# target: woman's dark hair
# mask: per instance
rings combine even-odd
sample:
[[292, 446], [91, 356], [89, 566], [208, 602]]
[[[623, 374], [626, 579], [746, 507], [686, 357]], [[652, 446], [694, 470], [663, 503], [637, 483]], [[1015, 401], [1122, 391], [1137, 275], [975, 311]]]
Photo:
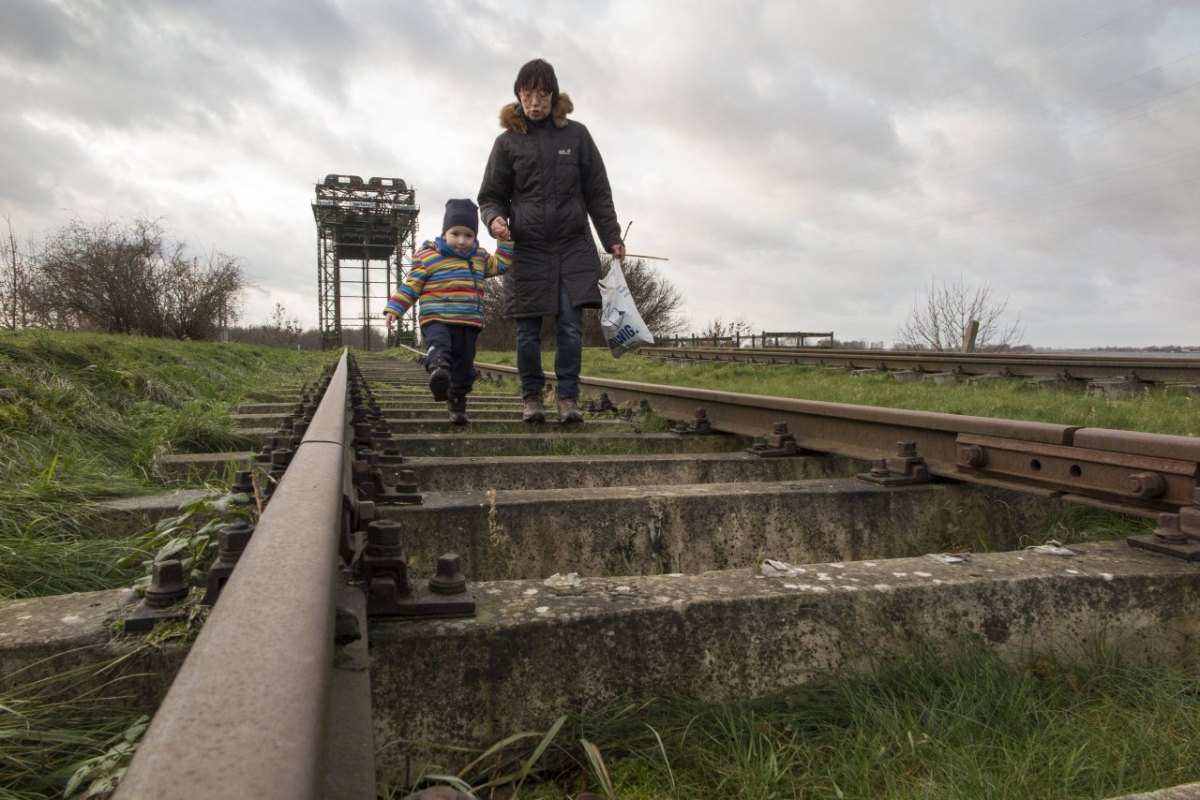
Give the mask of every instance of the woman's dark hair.
[[514, 93], [518, 98], [521, 90], [541, 90], [550, 92], [552, 105], [558, 100], [559, 88], [554, 70], [551, 64], [542, 59], [535, 59], [522, 66], [514, 83]]

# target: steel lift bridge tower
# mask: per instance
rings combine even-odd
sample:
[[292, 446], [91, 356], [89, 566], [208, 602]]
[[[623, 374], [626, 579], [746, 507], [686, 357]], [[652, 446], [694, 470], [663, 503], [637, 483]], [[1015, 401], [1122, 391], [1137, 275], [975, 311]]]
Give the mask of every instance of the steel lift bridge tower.
[[[410, 270], [415, 251], [419, 208], [415, 201], [415, 192], [401, 179], [372, 177], [365, 183], [360, 176], [329, 174], [316, 187], [312, 208], [318, 235], [319, 327], [323, 348], [343, 347], [343, 332], [361, 332], [362, 350], [371, 350], [373, 330], [383, 327], [381, 311], [395, 287], [402, 283]], [[415, 310], [411, 309], [398, 322], [395, 341], [414, 344], [416, 331]]]

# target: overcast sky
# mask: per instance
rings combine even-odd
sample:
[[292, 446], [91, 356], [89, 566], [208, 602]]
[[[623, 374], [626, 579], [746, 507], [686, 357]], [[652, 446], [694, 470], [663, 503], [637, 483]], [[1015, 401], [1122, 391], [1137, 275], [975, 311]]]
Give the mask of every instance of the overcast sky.
[[603, 154], [630, 252], [670, 258], [653, 264], [682, 292], [693, 330], [717, 318], [744, 320], [756, 330], [832, 330], [840, 338], [892, 343], [900, 325], [935, 279], [987, 286], [1024, 325], [1024, 342], [1045, 347], [1200, 344], [1200, 4], [1194, 0], [733, 0], [729, 2], [422, 0], [1, 0], [0, 22], [0, 215], [8, 215], [19, 240], [37, 240], [66, 222], [162, 218], [169, 233], [200, 253], [214, 249], [240, 257], [255, 288], [247, 296], [243, 324], [265, 323], [276, 302], [309, 328], [317, 325], [317, 237], [310, 206], [316, 183], [329, 173], [402, 178], [415, 188], [422, 209], [421, 240], [437, 235], [446, 198], [474, 196], [518, 67], [533, 57], [548, 59]]

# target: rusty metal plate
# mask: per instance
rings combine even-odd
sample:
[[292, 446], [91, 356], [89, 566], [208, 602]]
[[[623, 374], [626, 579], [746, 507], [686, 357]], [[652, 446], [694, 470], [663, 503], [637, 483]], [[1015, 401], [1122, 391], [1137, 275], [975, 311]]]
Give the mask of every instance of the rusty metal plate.
[[957, 467], [960, 472], [972, 475], [1012, 479], [1019, 483], [1057, 488], [1070, 493], [1118, 503], [1123, 507], [1135, 506], [1150, 511], [1165, 511], [1191, 503], [1195, 486], [1196, 462], [1183, 460], [1070, 446], [1045, 444], [960, 433], [956, 440], [958, 454]]

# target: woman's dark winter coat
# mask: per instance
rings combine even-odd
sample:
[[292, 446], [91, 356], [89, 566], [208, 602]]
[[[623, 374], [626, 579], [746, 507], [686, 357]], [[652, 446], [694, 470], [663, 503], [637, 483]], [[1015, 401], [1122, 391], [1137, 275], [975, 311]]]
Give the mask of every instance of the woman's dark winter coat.
[[505, 279], [507, 290], [505, 314], [506, 318], [558, 315], [560, 280], [574, 306], [596, 308], [602, 303], [596, 281], [600, 280], [600, 261], [589, 223], [589, 215], [605, 251], [620, 242], [621, 233], [603, 160], [585, 126], [566, 117], [574, 108], [568, 96], [560, 93], [547, 120], [530, 121], [516, 102], [502, 108], [499, 121], [505, 130], [497, 137], [488, 160], [478, 198], [481, 216], [487, 228], [496, 217], [507, 218], [515, 246], [515, 260]]

